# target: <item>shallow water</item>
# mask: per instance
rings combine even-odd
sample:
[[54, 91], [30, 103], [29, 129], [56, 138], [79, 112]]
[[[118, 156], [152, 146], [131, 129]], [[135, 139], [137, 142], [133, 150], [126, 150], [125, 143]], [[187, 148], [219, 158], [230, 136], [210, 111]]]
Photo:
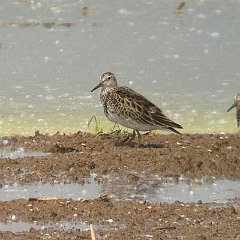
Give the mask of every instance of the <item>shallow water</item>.
[[36, 129], [42, 132], [75, 132], [79, 130], [88, 130], [87, 122], [93, 114], [100, 118], [105, 131], [109, 130], [100, 105], [97, 92], [91, 95], [90, 91], [98, 82], [100, 73], [107, 71], [113, 71], [118, 76], [120, 84], [129, 86], [145, 95], [158, 105], [172, 118], [183, 125], [185, 132], [232, 132], [237, 130], [234, 113], [226, 113], [227, 108], [231, 105], [235, 94], [239, 91], [240, 63], [240, 28], [240, 0], [219, 0], [205, 1], [195, 0], [187, 2], [181, 14], [174, 13], [179, 1], [137, 1], [120, 1], [110, 4], [102, 0], [87, 2], [87, 10], [82, 9], [86, 4], [81, 1], [51, 0], [26, 1], [22, 0], [2, 0], [0, 8], [1, 19], [0, 24], [0, 55], [1, 73], [0, 106], [1, 110], [0, 127], [0, 135], [21, 134], [33, 134]]
[[26, 231], [28, 231], [32, 228], [37, 229], [41, 229], [41, 230], [49, 228], [53, 228], [65, 231], [72, 230], [76, 230], [85, 231], [89, 229], [89, 225], [83, 222], [74, 222], [62, 221], [55, 223], [43, 224], [37, 223], [23, 222], [21, 221], [13, 222], [12, 221], [7, 223], [0, 222], [0, 230], [3, 231], [10, 231], [14, 233]]
[[18, 148], [18, 149], [13, 151], [13, 150], [6, 148], [4, 149], [0, 149], [0, 159], [3, 158], [7, 158], [14, 159], [28, 157], [41, 157], [49, 155], [51, 153], [46, 153], [39, 151], [30, 151], [23, 148]]
[[210, 182], [202, 180], [197, 179], [197, 181], [182, 179], [160, 179], [153, 177], [143, 177], [135, 184], [127, 184], [120, 181], [119, 180], [118, 184], [114, 183], [110, 185], [108, 190], [114, 198], [119, 199], [141, 200], [160, 203], [161, 202], [172, 203], [176, 201], [185, 202], [197, 202], [200, 200], [204, 203], [227, 203], [230, 199], [239, 198], [240, 194], [240, 181], [218, 180]]
[[46, 197], [71, 198], [76, 200], [87, 199], [93, 199], [99, 197], [102, 191], [103, 187], [96, 182], [92, 179], [91, 179], [84, 184], [77, 184], [73, 183], [69, 184], [59, 184], [39, 183], [24, 185], [20, 185], [16, 184], [12, 185], [3, 185], [0, 191], [0, 201], [9, 201], [14, 199], [25, 198], [37, 198]]
[[75, 200], [88, 199], [94, 199], [105, 193], [109, 194], [112, 199], [119, 200], [137, 200], [161, 203], [172, 203], [176, 201], [186, 202], [197, 202], [200, 200], [205, 203], [225, 203], [235, 198], [239, 199], [240, 195], [240, 182], [227, 180], [206, 181], [202, 179], [196, 181], [192, 181], [181, 178], [180, 179], [164, 178], [145, 176], [141, 176], [135, 183], [130, 183], [114, 177], [106, 176], [107, 183], [99, 184], [92, 178], [88, 179], [86, 184], [77, 184], [73, 183], [69, 184], [47, 184], [37, 183], [26, 185], [20, 185], [16, 184], [12, 185], [3, 185], [0, 191], [0, 201], [7, 201], [22, 198], [54, 197], [63, 198], [71, 198]]

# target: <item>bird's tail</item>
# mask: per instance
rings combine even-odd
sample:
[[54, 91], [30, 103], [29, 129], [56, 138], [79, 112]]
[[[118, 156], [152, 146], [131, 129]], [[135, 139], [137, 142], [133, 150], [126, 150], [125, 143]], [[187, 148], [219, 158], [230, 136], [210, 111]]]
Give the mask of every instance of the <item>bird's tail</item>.
[[[168, 127], [167, 129], [177, 134], [182, 135], [180, 132], [175, 129], [171, 127]], [[181, 128], [183, 127], [178, 127]]]

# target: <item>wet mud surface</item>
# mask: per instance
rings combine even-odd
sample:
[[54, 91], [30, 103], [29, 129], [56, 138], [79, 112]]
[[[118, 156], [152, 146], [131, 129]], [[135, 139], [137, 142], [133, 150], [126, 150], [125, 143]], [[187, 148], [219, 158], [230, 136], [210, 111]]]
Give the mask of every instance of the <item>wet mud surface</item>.
[[[219, 179], [225, 179], [239, 181], [240, 165], [240, 134], [185, 134], [181, 136], [173, 135], [146, 134], [142, 136], [142, 146], [138, 149], [134, 143], [129, 146], [120, 146], [116, 144], [122, 136], [117, 134], [103, 134], [95, 135], [79, 132], [73, 135], [55, 134], [51, 136], [37, 133], [33, 136], [28, 137], [18, 136], [4, 137], [0, 139], [0, 185], [2, 190], [10, 186], [25, 186], [36, 183], [51, 184], [83, 184], [91, 177], [96, 183], [105, 184], [110, 181], [106, 176], [113, 175], [127, 184], [140, 183], [142, 174], [164, 180], [170, 178], [177, 184], [181, 178], [200, 184], [203, 180], [213, 182]], [[0, 239], [92, 239], [88, 225], [92, 223], [96, 239], [234, 239], [240, 239], [239, 229], [240, 217], [239, 189], [235, 189], [235, 197], [223, 203], [213, 202], [206, 203], [199, 198], [199, 201], [180, 202], [176, 200], [170, 203], [151, 201], [147, 193], [144, 199], [114, 198], [111, 191], [98, 193], [92, 199], [84, 198], [77, 199], [68, 195], [59, 197], [55, 197], [48, 192], [48, 198], [32, 197], [17, 197], [11, 200], [0, 200]], [[114, 193], [115, 182], [113, 180], [111, 188]], [[145, 186], [154, 187], [154, 182]]]

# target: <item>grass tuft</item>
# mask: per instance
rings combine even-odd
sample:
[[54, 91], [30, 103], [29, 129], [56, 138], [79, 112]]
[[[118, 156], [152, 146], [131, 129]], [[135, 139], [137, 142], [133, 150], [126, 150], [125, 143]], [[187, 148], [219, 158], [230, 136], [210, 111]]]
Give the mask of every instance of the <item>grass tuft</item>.
[[103, 132], [102, 125], [101, 127], [100, 120], [99, 121], [95, 115], [94, 114], [88, 122], [88, 128], [90, 128], [91, 123], [94, 122], [95, 126], [94, 130], [96, 133], [100, 133]]

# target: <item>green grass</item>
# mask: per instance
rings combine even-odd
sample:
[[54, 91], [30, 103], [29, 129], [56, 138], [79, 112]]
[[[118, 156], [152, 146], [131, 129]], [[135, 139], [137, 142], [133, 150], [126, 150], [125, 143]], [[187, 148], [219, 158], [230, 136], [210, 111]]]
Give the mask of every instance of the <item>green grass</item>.
[[94, 125], [94, 129], [95, 133], [99, 133], [103, 132], [103, 126], [102, 128], [101, 123], [99, 119], [96, 119], [98, 118], [94, 115], [93, 115], [88, 122], [88, 127], [89, 129], [92, 122]]
[[[125, 135], [129, 134], [129, 129], [125, 127], [120, 126], [116, 123], [114, 123], [112, 127], [109, 129], [104, 129], [107, 128], [105, 125], [107, 120], [103, 121], [105, 124], [102, 124], [102, 120], [101, 122], [100, 118], [97, 118], [96, 115], [93, 115], [88, 122], [88, 130], [91, 132], [93, 125], [93, 129], [94, 133], [97, 133], [108, 132], [112, 133], [117, 130], [121, 130], [121, 132]], [[108, 121], [107, 123], [109, 123]]]

